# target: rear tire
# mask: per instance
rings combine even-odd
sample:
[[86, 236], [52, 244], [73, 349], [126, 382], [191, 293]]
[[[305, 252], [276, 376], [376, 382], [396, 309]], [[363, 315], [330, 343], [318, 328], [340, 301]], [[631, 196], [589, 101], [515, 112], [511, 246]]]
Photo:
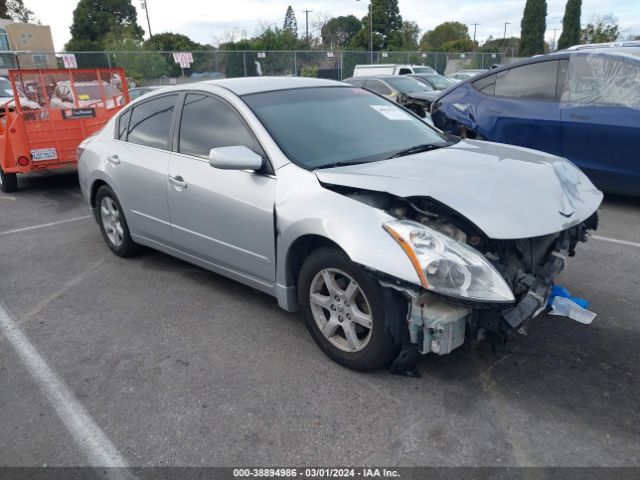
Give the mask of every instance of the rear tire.
[[140, 252], [141, 247], [132, 240], [126, 219], [121, 205], [114, 192], [110, 187], [103, 185], [97, 190], [95, 202], [96, 206], [94, 212], [97, 221], [106, 244], [115, 255], [125, 258], [132, 256]]
[[[340, 250], [331, 248], [321, 248], [311, 253], [305, 260], [299, 273], [298, 288], [298, 299], [306, 326], [315, 342], [331, 359], [348, 368], [361, 371], [380, 369], [388, 365], [398, 354], [400, 346], [395, 340], [388, 327], [385, 309], [383, 290], [379, 283], [359, 266], [355, 264]], [[393, 322], [399, 320], [391, 317], [388, 321]]]
[[5, 193], [11, 193], [17, 191], [18, 186], [17, 185], [17, 174], [13, 173], [5, 173], [0, 167], [0, 190]]

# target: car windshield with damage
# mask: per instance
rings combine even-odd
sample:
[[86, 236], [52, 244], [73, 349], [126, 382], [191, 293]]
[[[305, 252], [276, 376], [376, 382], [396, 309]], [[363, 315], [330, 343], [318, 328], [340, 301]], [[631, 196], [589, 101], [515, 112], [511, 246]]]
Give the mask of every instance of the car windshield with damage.
[[246, 95], [242, 98], [257, 116], [286, 155], [296, 164], [309, 170], [385, 160], [419, 145], [432, 145], [436, 148], [449, 145], [447, 138], [420, 119], [389, 101], [363, 89], [351, 87], [318, 87], [268, 92]]

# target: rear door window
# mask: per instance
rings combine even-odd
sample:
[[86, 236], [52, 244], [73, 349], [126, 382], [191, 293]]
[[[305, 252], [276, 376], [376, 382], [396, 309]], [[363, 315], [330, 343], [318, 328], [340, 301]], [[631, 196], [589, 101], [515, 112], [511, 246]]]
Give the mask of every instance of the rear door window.
[[376, 93], [383, 95], [389, 95], [393, 93], [392, 90], [380, 81], [376, 80], [366, 80], [366, 88]]
[[512, 97], [524, 99], [547, 100], [552, 100], [556, 99], [556, 94], [558, 67], [558, 61], [546, 61], [513, 68], [496, 74], [495, 93], [496, 96]]
[[169, 136], [173, 114], [178, 96], [177, 93], [156, 98], [137, 105], [133, 109], [129, 124], [127, 141], [131, 143], [162, 149], [168, 149]]

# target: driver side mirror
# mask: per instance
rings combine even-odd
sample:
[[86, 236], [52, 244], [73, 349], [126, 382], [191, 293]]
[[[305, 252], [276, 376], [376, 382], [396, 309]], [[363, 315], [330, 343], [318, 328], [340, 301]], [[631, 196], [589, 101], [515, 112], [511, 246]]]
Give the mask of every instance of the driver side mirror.
[[230, 146], [228, 147], [222, 147], [211, 149], [209, 155], [209, 162], [212, 167], [225, 170], [251, 170], [255, 171], [261, 169], [263, 162], [262, 157], [245, 146]]

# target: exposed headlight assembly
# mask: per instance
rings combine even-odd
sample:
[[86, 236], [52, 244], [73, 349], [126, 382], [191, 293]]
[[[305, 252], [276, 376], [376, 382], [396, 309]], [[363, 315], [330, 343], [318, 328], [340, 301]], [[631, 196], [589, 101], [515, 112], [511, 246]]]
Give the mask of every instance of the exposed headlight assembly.
[[483, 255], [468, 245], [452, 239], [441, 233], [419, 223], [407, 220], [398, 220], [385, 223], [383, 227], [401, 246], [412, 263], [424, 288], [439, 293], [468, 300], [508, 303], [516, 301], [512, 291], [502, 276]]

